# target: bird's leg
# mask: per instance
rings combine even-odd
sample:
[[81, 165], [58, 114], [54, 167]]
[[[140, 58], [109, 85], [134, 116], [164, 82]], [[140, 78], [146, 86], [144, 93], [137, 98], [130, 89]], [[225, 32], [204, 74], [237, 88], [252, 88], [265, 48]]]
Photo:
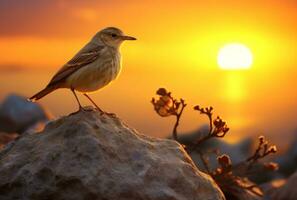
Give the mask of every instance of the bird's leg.
[[101, 113], [106, 113], [101, 109], [100, 109], [98, 105], [85, 93], [83, 95], [88, 98], [91, 102]]
[[79, 110], [83, 110], [83, 107], [82, 107], [78, 98], [74, 90], [74, 89], [71, 88], [71, 90], [74, 95], [79, 106]]

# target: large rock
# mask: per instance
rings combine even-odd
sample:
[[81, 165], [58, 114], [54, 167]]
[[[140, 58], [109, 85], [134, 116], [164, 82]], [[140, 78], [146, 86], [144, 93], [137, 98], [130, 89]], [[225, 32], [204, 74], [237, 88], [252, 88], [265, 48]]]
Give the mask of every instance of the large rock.
[[15, 94], [11, 94], [1, 103], [0, 108], [0, 131], [11, 133], [21, 133], [35, 125], [36, 123], [43, 122], [47, 121], [50, 115], [46, 112], [44, 110], [41, 106], [35, 103], [30, 102], [24, 97]]
[[95, 111], [85, 111], [61, 118], [48, 124], [43, 132], [36, 134], [25, 134], [5, 148], [0, 154], [0, 199], [45, 200], [49, 199], [62, 200], [84, 200], [95, 199], [114, 200], [211, 200], [224, 199], [222, 192], [210, 177], [198, 170], [181, 145], [172, 140], [152, 138], [140, 134], [126, 125], [116, 117], [99, 113]]

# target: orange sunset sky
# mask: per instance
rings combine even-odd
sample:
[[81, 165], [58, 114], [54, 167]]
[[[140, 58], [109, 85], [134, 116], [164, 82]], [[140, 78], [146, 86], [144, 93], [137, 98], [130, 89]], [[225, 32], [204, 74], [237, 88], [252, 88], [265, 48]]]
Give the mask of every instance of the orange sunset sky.
[[[132, 0], [120, 1], [115, 0], [111, 1], [45, 0], [2, 0], [0, 6], [0, 101], [9, 93], [18, 93], [29, 97], [44, 87], [58, 68], [70, 59], [97, 31], [107, 26], [115, 26], [121, 28], [125, 33], [137, 37], [137, 41], [127, 42], [122, 46], [123, 64], [122, 72], [118, 80], [102, 90], [92, 95], [97, 103], [106, 111], [116, 113], [131, 126], [148, 135], [163, 137], [171, 132], [173, 120], [161, 118], [154, 113], [150, 100], [158, 87], [165, 87], [172, 91], [175, 97], [183, 97], [189, 105], [181, 121], [180, 132], [191, 132], [207, 121], [192, 109], [193, 105], [213, 106], [217, 114], [227, 121], [231, 129], [228, 140], [233, 141], [249, 135], [255, 136], [264, 133], [276, 141], [278, 137], [290, 137], [295, 133], [297, 112], [296, 73], [297, 33], [297, 0], [249, 0], [161, 1], [136, 1]], [[221, 70], [216, 62], [219, 49], [226, 44], [235, 42], [246, 45], [251, 51], [254, 58], [252, 67], [248, 70]], [[44, 97], [40, 102], [56, 116], [64, 115], [77, 110], [77, 106], [74, 98], [70, 91], [63, 89]], [[80, 96], [84, 103], [89, 104]]]

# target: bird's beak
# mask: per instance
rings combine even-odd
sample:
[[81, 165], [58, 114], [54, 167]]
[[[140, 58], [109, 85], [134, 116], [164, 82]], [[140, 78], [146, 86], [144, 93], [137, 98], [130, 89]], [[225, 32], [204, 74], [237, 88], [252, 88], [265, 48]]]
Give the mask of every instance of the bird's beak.
[[120, 37], [124, 40], [136, 40], [136, 38], [131, 36], [124, 36], [126, 35]]

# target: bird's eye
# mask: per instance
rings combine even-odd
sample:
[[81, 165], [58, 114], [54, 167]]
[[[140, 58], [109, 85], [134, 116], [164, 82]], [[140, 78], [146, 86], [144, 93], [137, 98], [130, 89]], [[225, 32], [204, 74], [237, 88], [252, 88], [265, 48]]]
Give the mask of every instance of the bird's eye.
[[115, 38], [118, 36], [115, 34], [111, 34], [112, 37]]

